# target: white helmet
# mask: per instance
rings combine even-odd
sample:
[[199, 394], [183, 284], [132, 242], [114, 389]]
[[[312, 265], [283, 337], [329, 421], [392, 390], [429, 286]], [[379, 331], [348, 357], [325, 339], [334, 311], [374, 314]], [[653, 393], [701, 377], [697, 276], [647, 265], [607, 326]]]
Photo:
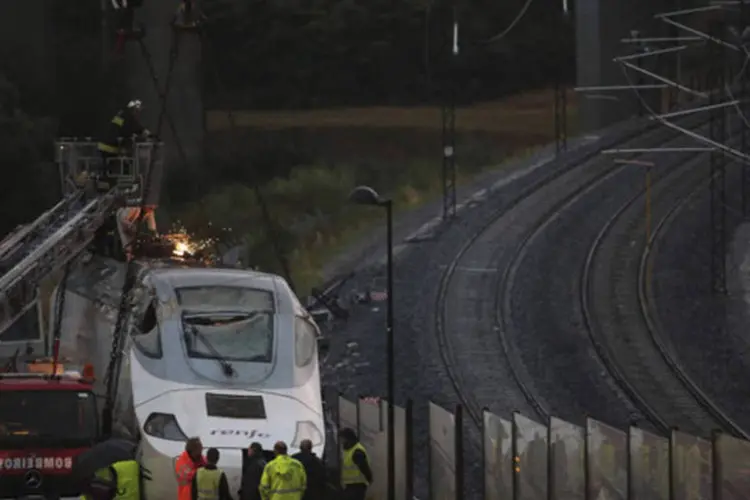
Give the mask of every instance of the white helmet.
[[142, 102], [139, 100], [132, 100], [128, 103], [127, 108], [130, 109], [140, 110], [142, 106]]

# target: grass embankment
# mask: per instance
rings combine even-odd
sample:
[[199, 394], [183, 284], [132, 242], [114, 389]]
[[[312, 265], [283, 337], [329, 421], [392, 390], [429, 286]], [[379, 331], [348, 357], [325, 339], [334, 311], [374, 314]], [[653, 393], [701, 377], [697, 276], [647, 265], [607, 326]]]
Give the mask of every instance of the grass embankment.
[[[304, 294], [320, 280], [319, 271], [323, 264], [383, 215], [376, 210], [346, 205], [346, 196], [354, 185], [367, 184], [393, 197], [400, 210], [407, 209], [434, 197], [441, 189], [441, 109], [422, 107], [409, 108], [375, 107], [291, 112], [233, 112], [239, 131], [231, 132], [227, 112], [208, 111], [209, 156], [219, 163], [238, 145], [246, 150], [261, 149], [276, 144], [294, 153], [287, 161], [295, 162], [288, 175], [274, 180], [261, 189], [278, 227], [277, 234], [288, 251], [297, 293]], [[537, 91], [494, 102], [489, 102], [458, 109], [456, 118], [458, 181], [466, 181], [491, 166], [554, 140], [553, 95], [551, 91]], [[262, 218], [252, 188], [236, 184], [217, 189], [178, 216], [191, 229], [208, 225], [232, 228], [232, 233], [248, 240], [250, 251], [245, 261], [272, 271], [279, 271], [277, 255], [268, 245]], [[569, 130], [575, 130], [575, 103], [569, 106]]]

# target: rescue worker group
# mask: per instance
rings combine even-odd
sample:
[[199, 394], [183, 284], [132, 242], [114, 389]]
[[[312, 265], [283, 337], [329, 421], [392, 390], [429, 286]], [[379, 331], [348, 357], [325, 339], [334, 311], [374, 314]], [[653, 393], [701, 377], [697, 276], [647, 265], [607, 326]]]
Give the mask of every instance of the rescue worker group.
[[[352, 429], [344, 428], [338, 432], [342, 448], [341, 458], [340, 489], [327, 484], [326, 469], [323, 462], [312, 450], [312, 441], [302, 440], [299, 453], [289, 456], [286, 443], [280, 441], [275, 443], [273, 450], [273, 459], [266, 462], [262, 444], [253, 441], [247, 449], [242, 472], [241, 485], [236, 497], [230, 491], [227, 479], [220, 466], [220, 452], [215, 448], [209, 448], [204, 455], [203, 446], [199, 438], [191, 438], [186, 441], [185, 450], [175, 461], [175, 474], [177, 478], [177, 500], [291, 500], [365, 500], [373, 477], [367, 452]], [[87, 480], [80, 498], [84, 500], [144, 500], [144, 481], [157, 480], [135, 460], [118, 461], [98, 471], [95, 475]]]

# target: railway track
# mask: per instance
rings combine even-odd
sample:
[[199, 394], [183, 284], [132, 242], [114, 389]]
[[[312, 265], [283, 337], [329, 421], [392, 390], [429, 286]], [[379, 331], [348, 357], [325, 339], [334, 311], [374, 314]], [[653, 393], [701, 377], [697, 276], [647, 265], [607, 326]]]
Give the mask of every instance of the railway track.
[[698, 403], [706, 409], [715, 419], [719, 426], [736, 436], [746, 440], [750, 440], [750, 434], [722, 411], [700, 387], [692, 379], [677, 359], [671, 348], [662, 338], [656, 317], [654, 302], [651, 293], [651, 282], [652, 250], [656, 242], [669, 224], [683, 208], [707, 187], [707, 181], [697, 183], [696, 187], [686, 196], [672, 206], [655, 228], [640, 257], [638, 275], [638, 288], [639, 302], [649, 335], [656, 348], [673, 373], [691, 393]]
[[[580, 298], [583, 308], [587, 331], [608, 372], [645, 418], [656, 430], [667, 435], [675, 427], [699, 435], [708, 436], [713, 429], [720, 429], [747, 440], [748, 435], [734, 422], [692, 381], [664, 341], [652, 317], [652, 310], [647, 301], [646, 287], [649, 282], [649, 250], [659, 237], [666, 221], [675, 216], [688, 201], [705, 187], [705, 174], [697, 167], [701, 164], [700, 157], [671, 172], [661, 179], [662, 196], [667, 202], [662, 208], [663, 213], [647, 244], [642, 215], [622, 222], [628, 212], [640, 211], [645, 199], [643, 191], [634, 196], [615, 213], [597, 235], [589, 250], [581, 276]], [[642, 252], [635, 252], [623, 247], [623, 243], [635, 241], [642, 239]], [[595, 310], [597, 301], [607, 302], [598, 315]], [[604, 274], [599, 286], [595, 283], [597, 274]], [[627, 231], [616, 232], [615, 228], [627, 225]], [[597, 259], [603, 261], [599, 266], [604, 271], [596, 272]], [[605, 287], [612, 290], [609, 294], [604, 291]]]
[[[467, 380], [460, 353], [456, 352], [457, 339], [450, 334], [446, 325], [448, 321], [447, 304], [451, 286], [457, 279], [456, 274], [463, 262], [473, 263], [469, 255], [488, 232], [497, 231], [496, 227], [501, 219], [512, 217], [512, 212], [535, 192], [560, 183], [569, 191], [556, 202], [548, 205], [541, 216], [527, 229], [518, 234], [519, 243], [498, 251], [492, 262], [500, 264], [494, 269], [493, 286], [496, 294], [493, 301], [495, 317], [492, 335], [496, 346], [488, 347], [486, 337], [480, 345], [471, 344], [475, 356], [487, 358], [491, 355], [497, 355], [496, 364], [507, 366], [506, 373], [514, 378], [515, 385], [523, 396], [524, 403], [518, 403], [514, 409], [527, 413], [533, 412], [545, 422], [550, 417], [549, 405], [540, 398], [534, 382], [528, 374], [508, 333], [514, 328], [510, 317], [512, 286], [519, 268], [532, 242], [568, 207], [603, 183], [631, 167], [625, 166], [610, 169], [600, 168], [592, 175], [583, 174], [584, 180], [573, 187], [561, 181], [567, 176], [575, 176], [593, 157], [567, 170], [554, 172], [516, 196], [492, 215], [485, 224], [469, 238], [444, 271], [437, 294], [435, 328], [443, 364], [455, 391], [469, 416], [477, 427], [481, 427], [482, 411], [492, 396]], [[669, 425], [659, 413], [648, 405], [640, 391], [629, 384], [624, 368], [614, 361], [602, 344], [601, 339], [591, 321], [586, 321], [589, 335], [601, 364], [605, 369], [610, 385], [623, 393], [623, 398], [632, 411], [651, 423], [662, 432], [669, 430]], [[623, 204], [607, 222], [592, 244], [589, 253], [593, 255], [621, 215], [631, 208], [643, 197], [641, 191]], [[684, 386], [689, 380], [664, 345], [658, 354], [676, 375]], [[684, 156], [675, 160], [655, 178], [656, 183], [674, 174], [685, 161]], [[714, 422], [721, 422], [721, 427], [740, 435], [737, 428], [726, 419], [717, 419], [713, 411]], [[626, 141], [639, 140], [649, 142], [653, 133], [632, 134]], [[680, 210], [677, 203], [659, 224], [653, 234], [656, 238], [664, 220]], [[647, 334], [658, 350], [659, 336], [653, 327]], [[582, 274], [590, 275], [593, 256], [584, 267]], [[587, 285], [581, 293], [589, 297], [590, 289]], [[644, 314], [648, 313], [648, 306], [638, 307]], [[588, 283], [588, 277], [582, 277], [581, 284]], [[700, 404], [707, 404], [708, 398], [702, 398]], [[684, 167], [689, 169], [694, 160]], [[697, 393], [692, 385], [691, 394]], [[647, 262], [647, 256], [640, 259]], [[590, 320], [592, 316], [583, 313]], [[466, 343], [466, 336], [460, 342]]]

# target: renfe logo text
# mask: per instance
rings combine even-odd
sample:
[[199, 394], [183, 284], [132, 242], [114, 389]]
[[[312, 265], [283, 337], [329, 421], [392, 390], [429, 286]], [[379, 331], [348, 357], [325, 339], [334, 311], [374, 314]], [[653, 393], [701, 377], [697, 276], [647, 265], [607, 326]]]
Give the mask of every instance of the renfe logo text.
[[211, 435], [234, 436], [240, 436], [248, 438], [269, 438], [271, 434], [260, 432], [254, 429], [250, 430], [211, 430]]
[[72, 457], [32, 457], [0, 458], [0, 471], [5, 470], [32, 469], [61, 470], [68, 469], [72, 469]]

